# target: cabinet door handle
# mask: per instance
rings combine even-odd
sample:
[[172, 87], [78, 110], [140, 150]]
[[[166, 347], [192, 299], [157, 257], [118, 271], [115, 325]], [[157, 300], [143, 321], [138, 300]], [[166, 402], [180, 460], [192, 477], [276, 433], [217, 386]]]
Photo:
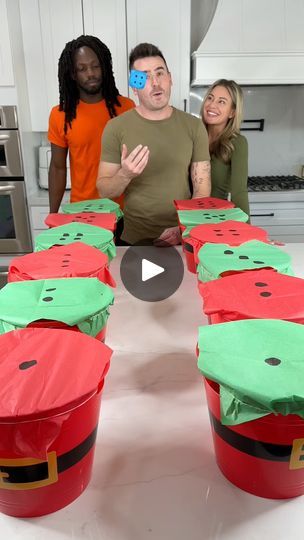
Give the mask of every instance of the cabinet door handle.
[[3, 185], [5, 186], [0, 186], [0, 192], [10, 192], [14, 190], [15, 190], [15, 186], [13, 185]]
[[261, 214], [250, 214], [250, 217], [274, 217], [275, 214], [273, 213], [265, 213]]
[[183, 109], [185, 113], [187, 110], [187, 99], [184, 99], [183, 101], [184, 105], [184, 109]]

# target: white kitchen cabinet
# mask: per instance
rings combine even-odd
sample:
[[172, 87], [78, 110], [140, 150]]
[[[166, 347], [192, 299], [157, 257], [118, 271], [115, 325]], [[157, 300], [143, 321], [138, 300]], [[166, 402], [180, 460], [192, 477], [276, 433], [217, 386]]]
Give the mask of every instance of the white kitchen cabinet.
[[304, 84], [304, 35], [303, 31], [304, 9], [304, 0], [218, 0], [214, 17], [206, 34], [197, 50], [193, 54], [193, 76], [192, 85], [208, 85], [219, 78], [235, 79], [241, 84]]
[[84, 33], [96, 36], [107, 45], [111, 52], [113, 63], [113, 69], [117, 88], [122, 95], [128, 96], [128, 71], [126, 38], [126, 11], [125, 0], [96, 0], [83, 0], [84, 26]]
[[13, 86], [14, 84], [13, 68], [12, 59], [12, 54], [9, 34], [8, 25], [7, 9], [6, 4], [6, 0], [0, 0], [0, 86]]
[[276, 240], [284, 242], [304, 242], [304, 201], [297, 202], [262, 202], [250, 203], [250, 218], [251, 224], [262, 228], [266, 230], [272, 240]]
[[40, 230], [48, 229], [44, 222], [45, 218], [48, 216], [49, 212], [49, 207], [47, 206], [32, 206], [30, 209], [31, 221], [33, 229], [37, 229], [40, 233], [42, 231]]
[[125, 0], [120, 0], [71, 0], [19, 0], [27, 79], [33, 131], [48, 131], [48, 119], [51, 108], [59, 102], [58, 74], [58, 59], [67, 42], [85, 33], [97, 36], [110, 48], [112, 54], [114, 71], [118, 88], [121, 93], [127, 95], [127, 65], [125, 11]]
[[32, 131], [48, 131], [48, 119], [51, 108], [59, 102], [59, 94], [57, 69], [59, 57], [66, 43], [72, 39], [83, 33], [82, 10], [81, 0], [36, 0], [19, 0], [25, 61], [30, 106]]
[[31, 228], [33, 244], [37, 235], [41, 233], [48, 228], [45, 224], [44, 221], [47, 216], [49, 213], [49, 206], [31, 206], [30, 209], [30, 214]]
[[171, 103], [179, 109], [189, 110], [190, 57], [190, 38], [191, 4], [191, 0], [155, 0], [151, 3], [146, 0], [127, 0], [127, 21], [128, 55], [132, 48], [141, 42], [149, 42], [159, 47], [166, 59], [170, 71], [171, 71], [173, 82]]

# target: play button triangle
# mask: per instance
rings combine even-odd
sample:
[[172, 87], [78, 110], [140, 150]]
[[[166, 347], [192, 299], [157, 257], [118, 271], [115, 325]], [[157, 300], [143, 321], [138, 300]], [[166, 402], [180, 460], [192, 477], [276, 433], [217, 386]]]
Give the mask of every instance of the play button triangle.
[[144, 258], [142, 260], [142, 281], [144, 282], [164, 272], [165, 270], [164, 268]]
[[151, 302], [156, 302], [164, 300], [170, 297], [178, 288], [182, 283], [184, 272], [184, 265], [183, 260], [177, 249], [171, 246], [165, 247], [160, 247], [152, 245], [148, 243], [148, 239], [147, 244], [130, 246], [123, 255], [120, 267], [120, 274], [123, 285], [128, 291], [132, 295], [139, 300]]

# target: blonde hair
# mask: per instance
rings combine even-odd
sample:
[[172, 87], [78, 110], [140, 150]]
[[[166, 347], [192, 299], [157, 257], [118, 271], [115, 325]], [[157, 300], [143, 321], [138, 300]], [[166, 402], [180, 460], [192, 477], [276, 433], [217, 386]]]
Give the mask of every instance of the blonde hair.
[[239, 135], [243, 112], [243, 93], [241, 88], [234, 80], [220, 79], [213, 83], [213, 84], [208, 90], [204, 98], [201, 109], [200, 114], [205, 125], [208, 131], [208, 126], [204, 121], [203, 111], [206, 99], [216, 86], [221, 86], [227, 89], [232, 100], [232, 107], [235, 113], [232, 118], [229, 119], [224, 129], [220, 135], [210, 146], [210, 154], [212, 154], [219, 158], [226, 163], [230, 161], [231, 155], [234, 150], [233, 139]]

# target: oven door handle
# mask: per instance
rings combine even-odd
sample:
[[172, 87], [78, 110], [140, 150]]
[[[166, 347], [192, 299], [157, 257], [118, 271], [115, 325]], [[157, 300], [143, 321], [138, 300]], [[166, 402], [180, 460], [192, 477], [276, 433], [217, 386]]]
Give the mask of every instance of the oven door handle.
[[254, 214], [250, 214], [250, 217], [274, 217], [274, 212], [270, 212], [272, 213], [266, 213]]
[[14, 191], [16, 187], [13, 185], [7, 185], [3, 186], [0, 186], [0, 193], [3, 192], [10, 192]]
[[0, 276], [5, 277], [9, 276], [8, 275], [8, 271], [0, 271]]

